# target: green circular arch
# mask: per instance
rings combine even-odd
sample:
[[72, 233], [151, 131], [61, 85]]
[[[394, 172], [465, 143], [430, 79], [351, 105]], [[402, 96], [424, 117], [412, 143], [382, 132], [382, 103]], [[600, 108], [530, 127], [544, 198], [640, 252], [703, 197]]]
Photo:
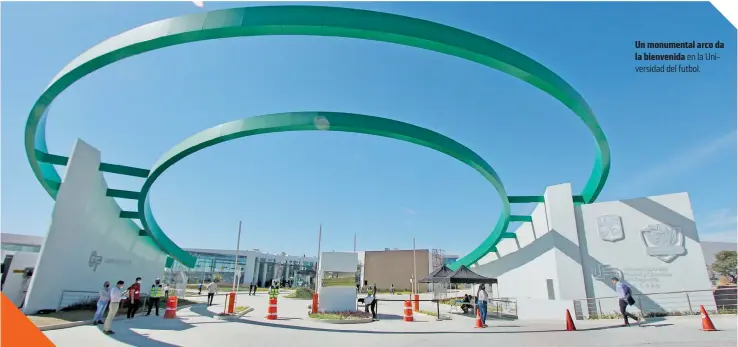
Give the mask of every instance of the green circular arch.
[[[344, 37], [386, 42], [425, 49], [466, 59], [503, 72], [527, 82], [557, 99], [574, 112], [586, 125], [594, 137], [597, 150], [593, 169], [581, 194], [584, 202], [593, 202], [601, 192], [610, 171], [610, 150], [605, 135], [589, 106], [579, 93], [558, 75], [534, 60], [508, 47], [484, 37], [438, 23], [394, 14], [354, 9], [317, 6], [264, 6], [219, 10], [171, 18], [143, 25], [103, 41], [76, 58], [57, 75], [33, 106], [25, 127], [25, 149], [32, 171], [47, 192], [55, 199], [61, 179], [53, 164], [39, 161], [39, 155], [48, 154], [45, 135], [45, 123], [52, 101], [68, 87], [85, 76], [103, 67], [131, 56], [162, 48], [190, 42], [233, 37], [280, 35], [302, 35]], [[466, 264], [479, 259], [476, 251], [462, 258]]]
[[493, 230], [473, 253], [481, 253], [480, 258], [492, 247], [498, 243], [509, 224], [510, 214], [510, 205], [506, 191], [497, 173], [484, 159], [467, 147], [439, 133], [407, 123], [389, 119], [357, 114], [330, 112], [291, 112], [251, 117], [222, 124], [193, 135], [175, 146], [160, 158], [153, 167], [141, 190], [138, 206], [139, 211], [143, 211], [141, 222], [147, 232], [158, 245], [183, 264], [195, 263], [194, 257], [177, 246], [159, 227], [151, 210], [149, 195], [150, 190], [155, 181], [171, 166], [188, 156], [208, 147], [224, 142], [244, 137], [269, 133], [316, 130], [361, 133], [396, 139], [430, 148], [450, 156], [473, 168], [484, 176], [494, 187], [500, 196], [502, 203], [501, 215]]

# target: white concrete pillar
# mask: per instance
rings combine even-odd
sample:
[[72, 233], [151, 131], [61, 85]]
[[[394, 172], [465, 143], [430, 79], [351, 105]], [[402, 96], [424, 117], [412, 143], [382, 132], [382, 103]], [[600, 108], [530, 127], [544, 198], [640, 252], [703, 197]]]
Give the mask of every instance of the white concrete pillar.
[[556, 274], [551, 274], [554, 284], [556, 300], [564, 300], [581, 299], [586, 297], [581, 254], [579, 247], [579, 240], [571, 186], [569, 183], [548, 186], [544, 194], [547, 220], [549, 233], [555, 233], [554, 239], [556, 270]]

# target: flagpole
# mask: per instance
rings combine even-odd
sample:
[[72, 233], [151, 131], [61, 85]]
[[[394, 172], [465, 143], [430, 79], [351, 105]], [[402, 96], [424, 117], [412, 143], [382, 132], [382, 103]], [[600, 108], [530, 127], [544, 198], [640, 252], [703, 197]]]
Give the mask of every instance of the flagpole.
[[354, 237], [354, 241], [353, 250], [355, 254], [356, 252], [356, 248], [357, 250], [356, 244], [357, 246], [357, 236], [355, 232]]

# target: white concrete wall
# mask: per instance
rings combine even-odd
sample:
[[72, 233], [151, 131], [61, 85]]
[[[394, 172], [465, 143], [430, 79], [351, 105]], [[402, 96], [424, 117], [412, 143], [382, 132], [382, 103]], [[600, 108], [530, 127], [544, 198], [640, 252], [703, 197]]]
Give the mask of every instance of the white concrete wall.
[[566, 310], [568, 309], [574, 318], [574, 310], [573, 301], [567, 300], [553, 300], [531, 299], [517, 299], [517, 314], [519, 320], [559, 320], [565, 323], [566, 315]]
[[66, 168], [66, 172], [53, 209], [50, 226], [40, 253], [23, 311], [27, 313], [34, 313], [42, 309], [58, 309], [63, 291], [98, 292], [105, 280], [114, 285], [117, 280], [124, 280], [128, 287], [136, 277], [143, 277], [142, 291], [146, 293], [154, 279], [162, 275], [166, 257], [150, 238], [139, 236], [139, 227], [131, 221], [119, 218], [120, 208], [114, 199], [106, 196], [107, 184], [99, 169], [101, 152], [78, 139]]
[[357, 295], [355, 287], [321, 287], [319, 294], [319, 301], [318, 308], [319, 312], [332, 312], [357, 311]]
[[517, 239], [503, 239], [497, 247], [499, 252], [489, 254], [480, 260], [478, 266], [472, 270], [484, 276], [498, 278], [498, 297], [519, 298], [548, 299], [547, 279], [554, 280], [554, 290], [559, 279], [556, 267], [556, 256], [551, 235], [547, 235], [549, 231], [545, 205], [540, 202], [531, 214], [533, 223], [522, 223], [516, 231]]
[[580, 252], [564, 252], [567, 248], [563, 245], [574, 245], [577, 249], [579, 245], [579, 238], [574, 208], [571, 184], [567, 183], [548, 187], [544, 193], [546, 213], [548, 224], [549, 232], [555, 232], [557, 236], [553, 237], [555, 252], [557, 274], [555, 283], [556, 293], [556, 299], [575, 299], [586, 297], [581, 256]]
[[[572, 204], [570, 184], [549, 187], [546, 191], [545, 202], [538, 205], [532, 213], [532, 223], [522, 223], [517, 230], [515, 239], [503, 239], [497, 247], [498, 251], [487, 255], [472, 269], [481, 275], [498, 278], [499, 297], [513, 297], [519, 299], [550, 299], [546, 279], [552, 279], [554, 287], [554, 300], [612, 297], [616, 295], [610, 278], [614, 276], [625, 279], [637, 294], [646, 294], [632, 310], [643, 308], [647, 311], [687, 311], [691, 307], [694, 311], [701, 304], [708, 308], [715, 306], [699, 240], [688, 194], [682, 193], [618, 201], [579, 205]], [[663, 259], [649, 254], [641, 230], [664, 223], [675, 228], [683, 235], [676, 238], [680, 245], [683, 239], [684, 251], [672, 259]], [[613, 216], [609, 220], [621, 221], [623, 235], [620, 239], [606, 236], [610, 241], [603, 240], [598, 227], [598, 217]], [[579, 316], [587, 316], [587, 306], [600, 312], [611, 313], [617, 306], [617, 299], [602, 299], [595, 302], [579, 300]], [[689, 294], [689, 301], [684, 291], [702, 291]], [[669, 294], [656, 293], [681, 292]]]
[[[593, 296], [598, 297], [614, 296], [615, 294], [610, 278], [614, 276], [625, 280], [636, 293], [659, 293], [681, 291], [710, 290], [711, 288], [688, 194], [684, 193], [664, 195], [619, 201], [596, 203], [581, 206], [581, 222], [586, 240], [586, 248], [590, 256], [584, 264], [588, 280], [592, 282]], [[660, 224], [668, 225], [683, 234], [675, 239], [679, 245], [683, 243], [683, 252], [672, 259], [662, 256], [663, 259], [648, 254], [648, 248], [642, 234], [645, 229]], [[667, 311], [689, 309], [685, 294], [648, 295], [649, 301], [640, 304], [647, 310], [663, 309]], [[623, 232], [622, 239], [611, 241], [603, 240], [599, 232], [598, 219], [603, 216], [614, 216], [619, 217]], [[712, 295], [697, 294], [690, 297], [693, 309], [701, 304], [711, 308], [715, 305]], [[605, 306], [618, 305], [614, 301]], [[678, 245], [674, 250], [681, 249]]]

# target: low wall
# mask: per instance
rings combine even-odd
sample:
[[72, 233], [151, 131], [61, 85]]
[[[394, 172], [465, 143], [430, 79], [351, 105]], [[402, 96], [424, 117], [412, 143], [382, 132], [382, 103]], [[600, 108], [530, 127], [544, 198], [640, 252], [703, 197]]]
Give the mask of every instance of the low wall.
[[319, 305], [318, 303], [319, 312], [357, 311], [357, 293], [355, 288], [347, 287], [321, 287], [319, 293]]
[[568, 309], [574, 318], [574, 305], [572, 300], [556, 300], [534, 299], [517, 299], [517, 314], [519, 320], [552, 320], [565, 321], [566, 315], [566, 310]]

